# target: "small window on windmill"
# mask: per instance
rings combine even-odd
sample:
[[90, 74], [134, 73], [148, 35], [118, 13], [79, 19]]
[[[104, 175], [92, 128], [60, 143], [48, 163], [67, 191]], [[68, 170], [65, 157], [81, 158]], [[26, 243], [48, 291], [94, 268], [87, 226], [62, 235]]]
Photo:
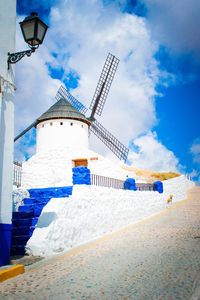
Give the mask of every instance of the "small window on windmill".
[[82, 166], [87, 167], [88, 165], [88, 160], [86, 159], [74, 159], [73, 161], [72, 159], [74, 167]]
[[71, 122], [70, 125], [73, 126], [73, 122]]
[[50, 126], [54, 125], [53, 124], [53, 122], [50, 122]]
[[44, 127], [44, 124], [42, 124], [42, 127]]
[[60, 125], [63, 125], [63, 122], [60, 122]]

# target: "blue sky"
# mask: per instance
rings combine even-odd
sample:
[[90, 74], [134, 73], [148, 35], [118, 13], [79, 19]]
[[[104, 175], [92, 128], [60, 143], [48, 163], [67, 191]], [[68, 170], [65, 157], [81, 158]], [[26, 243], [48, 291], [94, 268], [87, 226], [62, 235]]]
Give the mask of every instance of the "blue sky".
[[[44, 43], [31, 58], [22, 60], [16, 67], [16, 83], [18, 88], [16, 106], [16, 135], [32, 122], [55, 102], [54, 98], [56, 91], [62, 82], [66, 85], [67, 89], [84, 104], [88, 107], [96, 86], [105, 59], [108, 52], [114, 53], [121, 61], [106, 103], [104, 115], [98, 120], [124, 143], [130, 147], [129, 163], [134, 167], [139, 167], [159, 171], [177, 171], [193, 175], [194, 180], [198, 181], [200, 174], [200, 125], [199, 118], [200, 104], [199, 100], [200, 90], [200, 23], [198, 13], [200, 5], [196, 0], [181, 0], [173, 1], [141, 0], [95, 1], [87, 0], [83, 2], [79, 0], [60, 1], [56, 0], [43, 0], [37, 1], [17, 0], [18, 21], [32, 11], [37, 11], [42, 19], [50, 26]], [[35, 134], [34, 129], [16, 144], [15, 155], [18, 160], [30, 157], [34, 152]], [[92, 138], [91, 143], [91, 148], [105, 155], [110, 155], [98, 141]], [[21, 38], [17, 24], [17, 47], [21, 50], [26, 47]]]

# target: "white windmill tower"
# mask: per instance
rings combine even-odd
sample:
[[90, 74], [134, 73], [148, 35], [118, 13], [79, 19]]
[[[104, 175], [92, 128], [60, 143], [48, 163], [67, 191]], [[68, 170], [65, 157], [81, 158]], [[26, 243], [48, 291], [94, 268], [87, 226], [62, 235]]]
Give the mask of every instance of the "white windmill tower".
[[[88, 149], [88, 135], [89, 131], [95, 134], [118, 158], [126, 161], [129, 150], [113, 135], [107, 130], [94, 118], [95, 114], [101, 115], [113, 79], [118, 65], [119, 61], [116, 57], [109, 53], [105, 63], [95, 92], [90, 106], [91, 112], [90, 117], [86, 117], [87, 108], [70, 94], [62, 85], [56, 95], [57, 102], [53, 105], [33, 123], [15, 138], [15, 142], [17, 140], [33, 127], [35, 126], [37, 134], [36, 143], [36, 155], [41, 155], [40, 164], [43, 159], [43, 165], [46, 157], [41, 156], [45, 153], [51, 153], [55, 149], [64, 149], [66, 155], [66, 148], [71, 156], [70, 164], [66, 162], [66, 158], [60, 153], [60, 161], [58, 162], [59, 157], [56, 158], [56, 164], [63, 168], [64, 166], [73, 167], [72, 162], [78, 161], [78, 165], [87, 165], [88, 158], [82, 158], [89, 155], [91, 159], [92, 154], [87, 151], [85, 153], [83, 149]], [[53, 163], [52, 157], [46, 154], [52, 162], [51, 167], [48, 163], [49, 171], [53, 164], [55, 167], [55, 158]], [[56, 176], [52, 172], [51, 176], [55, 177]], [[46, 169], [45, 172], [49, 172]]]
[[63, 97], [60, 100], [50, 107], [50, 109], [48, 110], [37, 119], [36, 130], [37, 134], [36, 143], [36, 152], [47, 151], [52, 149], [61, 147], [61, 148], [70, 146], [76, 148], [83, 147], [88, 148], [88, 132], [90, 123], [83, 114], [78, 111], [67, 101]]

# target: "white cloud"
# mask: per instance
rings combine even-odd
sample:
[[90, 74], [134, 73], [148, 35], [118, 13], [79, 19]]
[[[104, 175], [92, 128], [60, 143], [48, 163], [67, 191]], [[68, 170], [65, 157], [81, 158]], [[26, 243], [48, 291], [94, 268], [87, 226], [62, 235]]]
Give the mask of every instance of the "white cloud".
[[[47, 46], [43, 45], [37, 50], [29, 57], [25, 56], [21, 61], [16, 64], [16, 84], [17, 88], [15, 106], [15, 134], [17, 134], [28, 126], [55, 102], [54, 98], [57, 90], [61, 83], [59, 80], [51, 78], [48, 68], [46, 64], [46, 60], [49, 59], [50, 55]], [[17, 26], [17, 51], [27, 50], [27, 46], [23, 40], [20, 30], [19, 26]], [[24, 19], [24, 16], [19, 20]]]
[[198, 166], [200, 170], [200, 138], [196, 138], [198, 139], [195, 139], [190, 149], [191, 155], [192, 153], [194, 164], [195, 162]]
[[200, 154], [200, 139], [196, 139], [194, 143], [193, 144], [190, 149], [191, 153], [195, 155]]
[[134, 140], [132, 146], [133, 150], [131, 150], [129, 155], [129, 159], [133, 167], [147, 169], [153, 171], [167, 172], [170, 171], [178, 172], [179, 167], [178, 160], [174, 155], [172, 151], [170, 151], [165, 147], [158, 141], [156, 133], [148, 132], [147, 134], [140, 137]]
[[36, 133], [35, 129], [31, 129], [27, 134], [23, 136], [20, 140], [16, 141], [15, 157], [15, 161], [17, 159], [18, 161], [23, 162], [28, 159], [35, 154], [36, 146], [34, 142], [35, 140]]
[[[61, 83], [59, 80], [51, 78], [46, 62], [47, 59], [50, 60], [51, 56], [46, 45], [42, 45], [38, 50], [29, 57], [24, 57], [21, 61], [16, 64], [16, 80], [15, 84], [17, 88], [15, 100], [15, 137], [32, 123], [55, 102], [55, 95]], [[27, 136], [15, 143], [15, 159], [23, 161], [25, 153], [29, 154], [34, 152], [29, 148], [34, 149], [27, 140]], [[19, 25], [17, 25], [16, 44], [17, 51], [27, 50], [27, 44], [23, 40]], [[23, 20], [25, 16], [21, 16], [17, 23]]]
[[[94, 92], [105, 60], [109, 51], [121, 60], [109, 94], [102, 116], [97, 120], [126, 145], [133, 139], [151, 129], [157, 123], [154, 100], [156, 93], [156, 86], [160, 79], [164, 80], [168, 78], [168, 74], [159, 70], [155, 56], [158, 46], [152, 39], [144, 18], [133, 15], [122, 13], [117, 5], [104, 6], [102, 1], [93, 1], [89, 0], [81, 1], [76, 0], [70, 1], [66, 0], [51, 9], [49, 29], [43, 45], [29, 58], [24, 58], [16, 67], [16, 84], [18, 88], [16, 96], [16, 133], [27, 126], [41, 114], [55, 101], [54, 97], [61, 81], [52, 78], [49, 72], [47, 62], [53, 68], [58, 70], [62, 67], [64, 69], [63, 80], [68, 77], [70, 72], [74, 72], [79, 76], [78, 87], [70, 92], [88, 107]], [[165, 147], [158, 143], [159, 147], [164, 153], [168, 153], [166, 164], [158, 162], [155, 167], [167, 168], [170, 163], [175, 168], [175, 158]], [[101, 144], [91, 137], [91, 148], [106, 155], [108, 150]], [[17, 43], [20, 50], [25, 48], [22, 41], [21, 33], [17, 32]], [[140, 137], [134, 141], [142, 141]]]
[[118, 6], [103, 6], [101, 1], [84, 1], [84, 5], [80, 4], [80, 1], [64, 1], [61, 5], [52, 9], [51, 18], [51, 31], [49, 35], [50, 42], [57, 40], [51, 48], [59, 54], [54, 64], [62, 61], [65, 71], [64, 77], [71, 70], [75, 70], [80, 77], [78, 88], [70, 92], [88, 107], [96, 87], [106, 57], [109, 51], [117, 56], [120, 60], [119, 66], [107, 99], [102, 116], [98, 120], [109, 130], [124, 143], [128, 145], [130, 139], [135, 137], [155, 125], [156, 121], [154, 102], [154, 97], [157, 93], [155, 87], [159, 80], [161, 74], [154, 56], [158, 46], [152, 41], [144, 20], [134, 15], [125, 14], [119, 11]]
[[156, 38], [164, 45], [168, 47], [168, 50], [176, 54], [191, 53], [197, 62], [198, 62], [200, 55], [200, 42], [199, 38], [200, 32], [200, 20], [199, 16], [200, 6], [200, 2], [195, 0], [175, 0], [177, 1], [171, 0], [166, 1], [154, 0], [140, 0], [145, 4], [147, 8], [147, 18], [148, 18], [151, 30]]

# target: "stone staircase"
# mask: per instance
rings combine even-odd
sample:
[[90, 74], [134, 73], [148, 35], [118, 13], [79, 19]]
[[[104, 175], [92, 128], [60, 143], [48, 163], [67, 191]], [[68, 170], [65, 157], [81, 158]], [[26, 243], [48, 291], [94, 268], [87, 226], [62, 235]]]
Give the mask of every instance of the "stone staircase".
[[32, 235], [40, 215], [44, 206], [49, 202], [51, 198], [69, 197], [69, 195], [72, 195], [72, 185], [67, 187], [59, 187], [36, 189], [32, 189], [28, 190], [31, 198], [24, 198], [24, 205], [19, 206], [18, 211], [13, 213], [12, 221], [13, 227], [12, 231], [11, 248], [11, 255], [25, 255], [25, 246], [27, 242]]

